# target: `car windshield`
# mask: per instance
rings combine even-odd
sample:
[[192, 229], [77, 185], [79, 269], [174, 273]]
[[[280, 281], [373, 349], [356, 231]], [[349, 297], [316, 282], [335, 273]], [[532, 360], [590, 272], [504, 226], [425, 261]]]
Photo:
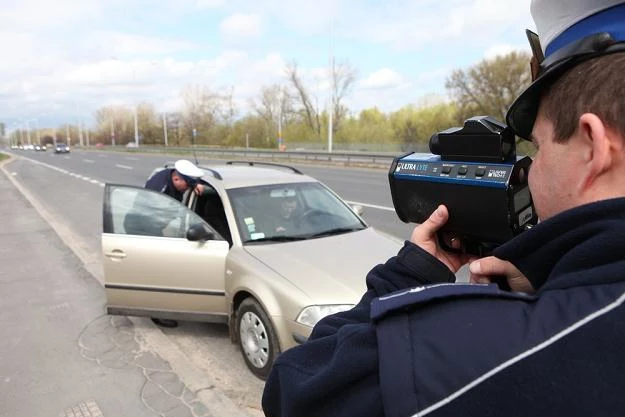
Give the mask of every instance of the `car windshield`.
[[365, 224], [350, 210], [348, 206], [322, 184], [312, 182], [310, 183], [301, 183], [279, 184], [232, 189], [228, 192], [235, 215], [241, 239], [244, 243], [285, 242], [315, 238], [336, 234], [348, 233], [366, 228]]

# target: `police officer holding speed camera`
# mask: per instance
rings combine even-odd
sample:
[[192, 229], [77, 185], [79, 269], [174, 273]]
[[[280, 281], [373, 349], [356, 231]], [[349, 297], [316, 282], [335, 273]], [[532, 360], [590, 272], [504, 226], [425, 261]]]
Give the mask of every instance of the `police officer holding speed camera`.
[[[306, 343], [281, 353], [268, 377], [263, 396], [263, 410], [268, 417], [289, 416], [611, 416], [625, 416], [625, 165], [625, 0], [532, 0], [531, 10], [538, 34], [534, 39], [532, 65], [533, 83], [512, 103], [506, 118], [507, 125], [521, 138], [531, 140], [537, 148], [529, 173], [529, 186], [540, 222], [497, 248], [489, 256], [478, 259], [442, 248], [436, 236], [451, 216], [443, 205], [416, 228], [397, 256], [372, 269], [366, 279], [368, 289], [355, 309], [321, 319]], [[472, 283], [455, 285], [455, 272], [468, 261]], [[506, 278], [511, 291], [504, 291], [490, 281], [499, 276]]]

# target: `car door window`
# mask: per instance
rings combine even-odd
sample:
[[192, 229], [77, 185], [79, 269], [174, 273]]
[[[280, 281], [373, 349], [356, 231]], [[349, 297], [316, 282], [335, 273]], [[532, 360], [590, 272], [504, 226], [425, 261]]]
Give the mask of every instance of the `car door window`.
[[206, 224], [202, 219], [175, 199], [152, 190], [125, 186], [117, 186], [107, 185], [105, 201], [104, 232], [107, 233], [182, 238], [186, 238], [187, 229], [196, 224]]

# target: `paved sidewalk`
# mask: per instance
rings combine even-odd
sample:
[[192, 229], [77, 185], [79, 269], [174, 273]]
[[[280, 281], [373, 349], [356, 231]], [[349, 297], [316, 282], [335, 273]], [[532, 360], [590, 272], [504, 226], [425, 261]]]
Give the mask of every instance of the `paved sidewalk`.
[[183, 354], [147, 319], [106, 316], [104, 289], [20, 192], [0, 163], [0, 328], [3, 334], [0, 338], [0, 417], [138, 417], [149, 416], [178, 417], [241, 417], [248, 416], [221, 393], [215, 390], [209, 376], [197, 372]]

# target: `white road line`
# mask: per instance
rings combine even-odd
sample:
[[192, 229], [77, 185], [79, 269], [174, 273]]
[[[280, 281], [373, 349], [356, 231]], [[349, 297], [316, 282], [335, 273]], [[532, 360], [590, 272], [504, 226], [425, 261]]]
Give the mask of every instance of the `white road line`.
[[83, 159], [84, 162], [89, 163], [93, 163], [96, 161], [88, 159]]
[[139, 159], [135, 157], [125, 157], [126, 161], [127, 160], [137, 161]]
[[[54, 170], [73, 177], [84, 180], [93, 184], [97, 184], [104, 188], [105, 184], [97, 180], [82, 175], [67, 171], [67, 170], [51, 165], [32, 159], [25, 157], [21, 156], [21, 158], [27, 160], [31, 162]], [[12, 172], [12, 176], [17, 176], [17, 172]]]
[[358, 202], [350, 201], [346, 201], [348, 204], [353, 205], [360, 205], [366, 207], [389, 211], [395, 211], [395, 209], [391, 207], [388, 207], [370, 204]]
[[130, 170], [131, 170], [134, 168], [129, 166], [118, 164], [114, 165], [119, 168]]

